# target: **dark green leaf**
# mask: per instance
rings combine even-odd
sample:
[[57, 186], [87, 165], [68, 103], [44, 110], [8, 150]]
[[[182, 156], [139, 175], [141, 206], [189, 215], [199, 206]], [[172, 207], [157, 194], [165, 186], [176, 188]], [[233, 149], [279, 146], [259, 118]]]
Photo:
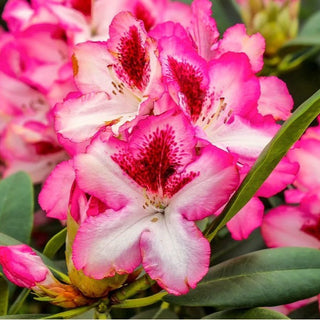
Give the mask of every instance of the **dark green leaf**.
[[314, 296], [320, 292], [320, 250], [308, 248], [293, 248], [287, 248], [267, 249], [247, 254], [224, 262], [218, 265], [211, 267], [208, 273], [203, 280], [199, 283], [197, 287], [184, 296], [165, 296], [163, 299], [168, 302], [180, 305], [193, 306], [211, 306], [219, 308], [248, 308], [280, 305], [289, 303]]
[[[211, 244], [212, 244], [212, 253], [211, 258], [212, 264], [217, 264], [229, 259], [251, 252], [259, 250], [266, 248], [259, 229], [255, 229], [250, 235], [247, 239], [240, 241], [236, 241], [232, 239], [229, 232], [223, 237], [220, 236], [220, 231], [218, 234], [213, 240]], [[224, 232], [224, 229], [220, 230]]]
[[46, 245], [44, 250], [43, 253], [46, 256], [50, 259], [53, 259], [55, 255], [65, 242], [66, 239], [67, 229], [65, 228], [51, 238]]
[[7, 281], [3, 278], [2, 274], [0, 272], [0, 316], [8, 314], [7, 313], [8, 308], [9, 290]]
[[313, 120], [317, 117], [320, 112], [320, 90], [319, 90], [302, 104], [282, 126], [278, 132], [268, 145], [265, 148], [244, 180], [223, 211], [213, 222], [211, 226], [207, 231], [208, 239], [212, 239], [221, 228], [248, 202], [257, 191], [282, 158], [290, 148], [301, 136]]
[[0, 244], [1, 246], [5, 246], [16, 245], [21, 244], [21, 242], [5, 234], [0, 232]]
[[300, 33], [298, 34], [301, 36], [320, 35], [320, 11], [318, 11], [312, 15], [305, 23], [301, 29]]
[[253, 308], [251, 309], [239, 309], [222, 311], [211, 314], [203, 318], [206, 319], [290, 319], [283, 314], [276, 311], [264, 308]]
[[33, 224], [33, 186], [30, 178], [25, 172], [18, 172], [1, 181], [0, 184], [0, 232], [4, 233], [24, 243], [29, 243], [31, 233]]

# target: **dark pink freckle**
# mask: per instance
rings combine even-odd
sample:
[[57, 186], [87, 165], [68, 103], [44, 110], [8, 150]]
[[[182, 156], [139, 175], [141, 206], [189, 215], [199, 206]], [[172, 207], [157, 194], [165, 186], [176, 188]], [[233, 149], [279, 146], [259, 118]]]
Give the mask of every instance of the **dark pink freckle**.
[[140, 2], [138, 2], [135, 7], [134, 10], [134, 14], [136, 18], [143, 21], [146, 31], [148, 32], [155, 23], [155, 20], [151, 14], [151, 12]]
[[156, 130], [151, 134], [145, 136], [143, 145], [139, 150], [138, 154], [134, 157], [128, 152], [124, 151], [113, 155], [112, 158], [130, 177], [149, 192], [161, 194], [163, 196], [171, 197], [180, 189], [194, 178], [194, 174], [182, 175], [178, 173], [181, 166], [181, 154], [182, 150], [174, 146], [178, 144], [176, 142], [175, 132], [172, 127], [168, 127], [164, 130]]
[[134, 86], [140, 90], [143, 90], [147, 84], [149, 80], [149, 62], [145, 48], [138, 30], [136, 26], [131, 26], [128, 31], [120, 40], [118, 48], [118, 57], [121, 67], [117, 67], [116, 70], [119, 76], [131, 86]]
[[314, 237], [320, 241], [320, 219], [319, 217], [317, 221], [313, 221], [313, 223], [310, 222], [305, 224], [301, 227], [301, 230], [309, 235]]
[[201, 112], [203, 104], [205, 100], [206, 94], [206, 89], [202, 87], [203, 76], [200, 70], [196, 67], [187, 62], [179, 62], [169, 55], [168, 60], [169, 67], [171, 71], [173, 80], [177, 82], [180, 88], [180, 90], [184, 95], [186, 97], [188, 110], [191, 116], [193, 121], [196, 122]]

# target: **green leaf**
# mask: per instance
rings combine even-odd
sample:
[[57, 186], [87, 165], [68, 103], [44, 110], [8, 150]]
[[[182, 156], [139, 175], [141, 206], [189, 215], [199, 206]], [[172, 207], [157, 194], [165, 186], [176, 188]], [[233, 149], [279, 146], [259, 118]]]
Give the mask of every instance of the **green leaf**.
[[309, 248], [297, 248], [291, 247], [287, 248], [267, 249], [247, 254], [224, 262], [210, 268], [209, 272], [197, 287], [184, 296], [165, 296], [163, 299], [168, 302], [180, 305], [193, 306], [212, 306], [218, 308], [248, 308], [279, 305], [286, 304], [314, 296], [320, 292], [320, 250]]
[[1, 181], [0, 184], [0, 232], [4, 233], [24, 243], [29, 243], [33, 224], [33, 186], [30, 178], [25, 172], [18, 172]]
[[298, 34], [301, 36], [320, 35], [320, 11], [317, 11], [317, 12], [310, 16], [310, 17], [305, 23], [301, 29], [300, 33]]
[[290, 148], [301, 136], [311, 123], [318, 115], [320, 112], [320, 90], [319, 90], [302, 104], [282, 126], [276, 135], [264, 149], [236, 192], [226, 206], [223, 211], [213, 222], [206, 232], [208, 240], [211, 240], [222, 227], [248, 202], [257, 191], [282, 158]]
[[220, 232], [225, 230], [223, 228], [212, 241], [212, 248], [215, 248], [212, 252], [211, 257], [212, 264], [217, 264], [229, 259], [258, 250], [265, 249], [266, 247], [265, 245], [259, 229], [254, 230], [247, 239], [240, 241], [235, 241], [231, 236], [229, 232], [224, 236], [220, 236]]
[[21, 244], [21, 242], [1, 232], [0, 233], [0, 244], [1, 246], [5, 246], [16, 245]]
[[3, 278], [2, 274], [0, 272], [0, 316], [5, 315], [7, 314], [8, 308], [9, 290], [7, 281]]
[[44, 249], [43, 254], [49, 258], [49, 259], [53, 259], [55, 255], [58, 251], [64, 244], [66, 239], [67, 232], [67, 228], [65, 228], [51, 238], [46, 245]]
[[238, 309], [222, 311], [211, 314], [203, 318], [204, 319], [290, 319], [283, 314], [275, 311], [264, 308], [253, 308], [251, 309]]

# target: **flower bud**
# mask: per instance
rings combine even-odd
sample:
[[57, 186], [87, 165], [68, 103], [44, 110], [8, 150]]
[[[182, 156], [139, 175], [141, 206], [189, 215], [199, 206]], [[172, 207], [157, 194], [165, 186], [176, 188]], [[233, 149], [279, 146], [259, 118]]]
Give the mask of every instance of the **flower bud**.
[[35, 292], [40, 291], [39, 286], [49, 287], [54, 284], [55, 284], [56, 280], [48, 268], [43, 262], [39, 256], [28, 246], [23, 244], [24, 245], [4, 246], [0, 246], [0, 263], [3, 269], [3, 272], [9, 280], [18, 286], [23, 287], [34, 290]]
[[83, 296], [81, 292], [71, 285], [62, 283], [57, 280], [40, 258], [29, 246], [22, 244], [24, 245], [4, 246], [0, 246], [0, 263], [3, 269], [3, 272], [9, 280], [18, 286], [27, 288], [33, 290], [38, 297], [37, 300], [47, 301], [58, 306], [66, 308], [72, 308], [89, 304], [93, 301], [92, 300]]
[[247, 27], [248, 32], [251, 34], [258, 32], [262, 34], [266, 41], [266, 56], [274, 56], [280, 48], [288, 41], [296, 36], [298, 31], [298, 16], [300, 4], [300, 0], [237, 0], [240, 7], [240, 12], [243, 20]]

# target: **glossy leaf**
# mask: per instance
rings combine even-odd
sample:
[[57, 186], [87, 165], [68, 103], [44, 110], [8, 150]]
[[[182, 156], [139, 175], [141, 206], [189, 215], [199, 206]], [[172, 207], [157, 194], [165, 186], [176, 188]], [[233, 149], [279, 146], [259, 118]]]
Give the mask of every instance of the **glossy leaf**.
[[21, 242], [17, 240], [16, 239], [11, 237], [4, 233], [0, 232], [0, 246], [5, 246], [16, 245], [21, 244]]
[[67, 231], [67, 229], [65, 228], [51, 238], [46, 245], [44, 250], [43, 253], [46, 256], [50, 259], [53, 259], [55, 255], [63, 245], [65, 242]]
[[30, 178], [25, 172], [18, 172], [1, 181], [0, 184], [0, 232], [4, 233], [24, 243], [29, 243], [33, 224], [33, 186]]
[[264, 308], [253, 308], [251, 309], [239, 309], [222, 311], [211, 314], [203, 318], [206, 319], [290, 319], [283, 314], [276, 311]]
[[290, 148], [301, 136], [314, 119], [317, 117], [320, 112], [320, 90], [319, 90], [302, 104], [282, 126], [276, 135], [264, 149], [250, 171], [245, 178], [240, 186], [222, 212], [213, 222], [206, 232], [208, 239], [211, 240], [222, 227], [250, 200], [286, 153]]
[[7, 313], [8, 307], [9, 291], [8, 284], [4, 277], [3, 277], [1, 273], [0, 274], [0, 316], [8, 314]]
[[221, 308], [248, 308], [279, 305], [286, 304], [314, 296], [320, 292], [320, 250], [308, 248], [291, 248], [266, 249], [247, 254], [224, 262], [210, 268], [209, 272], [197, 287], [184, 296], [167, 296], [163, 298], [167, 302], [180, 305], [193, 306], [211, 306]]

